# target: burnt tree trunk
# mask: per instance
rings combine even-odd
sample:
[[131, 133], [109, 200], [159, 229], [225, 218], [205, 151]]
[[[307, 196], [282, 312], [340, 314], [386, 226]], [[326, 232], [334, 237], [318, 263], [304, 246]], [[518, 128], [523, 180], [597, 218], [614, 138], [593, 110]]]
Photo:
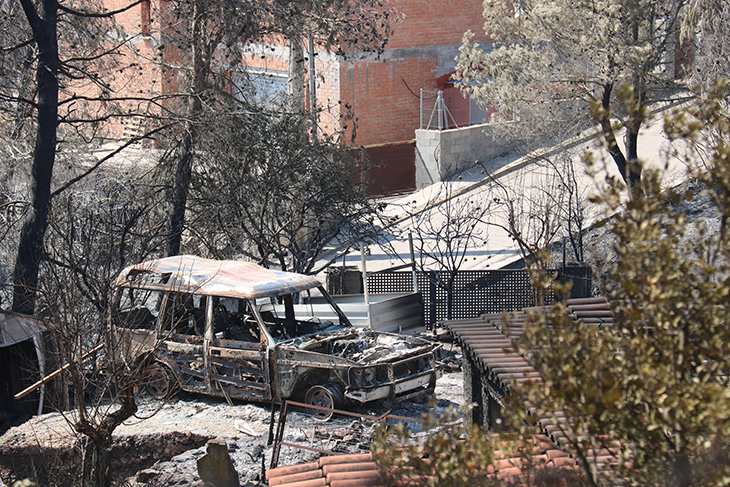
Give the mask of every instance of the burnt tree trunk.
[[[135, 390], [138, 386], [140, 379], [148, 368], [154, 361], [154, 350], [140, 355], [130, 364], [128, 369], [123, 371], [115, 370], [114, 366], [109, 368], [114, 374], [114, 378], [119, 391], [115, 401], [119, 406], [111, 412], [106, 411], [92, 420], [84, 402], [80, 401], [78, 405], [78, 419], [74, 424], [75, 430], [87, 438], [84, 449], [84, 459], [91, 462], [83, 466], [84, 485], [91, 487], [110, 487], [112, 483], [111, 456], [113, 433], [117, 427], [136, 413], [138, 409], [135, 398]], [[77, 388], [75, 392], [83, 397], [84, 391]], [[114, 350], [107, 349], [107, 357], [114, 354]], [[96, 414], [101, 410], [97, 409]]]
[[[75, 424], [76, 431], [86, 436], [88, 440], [85, 445], [84, 458], [90, 460], [90, 464], [83, 466], [85, 484], [91, 487], [110, 487], [112, 483], [111, 460], [112, 434], [117, 427], [137, 412], [137, 407], [134, 394], [134, 389], [138, 379], [130, 374], [125, 382], [120, 393], [118, 409], [104, 417], [100, 423], [95, 424], [84, 417]], [[142, 360], [138, 359], [137, 364], [149, 362], [149, 357], [145, 356]]]
[[194, 4], [192, 27], [192, 57], [193, 65], [192, 74], [193, 78], [190, 89], [190, 98], [188, 103], [187, 120], [177, 156], [171, 199], [171, 207], [168, 219], [168, 226], [166, 248], [168, 256], [178, 255], [180, 251], [192, 171], [197, 134], [196, 121], [199, 117], [202, 109], [201, 97], [205, 86], [206, 70], [210, 56], [204, 56], [205, 48], [204, 32], [206, 11], [202, 0], [196, 0]]
[[58, 106], [58, 82], [59, 58], [57, 36], [57, 21], [58, 5], [55, 0], [42, 0], [36, 4], [29, 0], [20, 0], [33, 34], [38, 50], [36, 81], [38, 86], [37, 111], [37, 129], [30, 184], [31, 196], [31, 208], [22, 226], [13, 275], [14, 290], [12, 307], [14, 311], [29, 314], [34, 312], [40, 265], [43, 258], [43, 243], [48, 224], [48, 217], [51, 205], [51, 183], [57, 142]]
[[182, 236], [185, 222], [185, 214], [192, 171], [193, 155], [195, 139], [195, 128], [192, 122], [187, 122], [180, 144], [180, 149], [177, 156], [176, 167], [172, 190], [170, 214], [168, 220], [167, 243], [167, 256], [179, 255], [180, 251]]
[[630, 194], [639, 184], [641, 179], [640, 168], [638, 167], [637, 146], [639, 126], [632, 123], [628, 128], [628, 147], [629, 159], [627, 160], [618, 144], [610, 119], [610, 99], [613, 88], [612, 82], [603, 86], [603, 94], [601, 104], [603, 109], [600, 122], [603, 133], [607, 143], [607, 147], [610, 154], [617, 166], [621, 176], [630, 189]]
[[450, 271], [448, 280], [445, 287], [447, 300], [446, 306], [447, 316], [447, 320], [453, 319], [454, 295], [454, 287], [456, 279], [457, 272]]

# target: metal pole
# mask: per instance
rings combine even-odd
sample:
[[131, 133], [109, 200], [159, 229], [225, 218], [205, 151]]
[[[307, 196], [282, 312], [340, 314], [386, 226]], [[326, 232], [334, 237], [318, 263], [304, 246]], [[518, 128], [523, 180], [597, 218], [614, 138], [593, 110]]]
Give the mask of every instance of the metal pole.
[[413, 288], [415, 293], [419, 292], [418, 286], [416, 266], [415, 261], [415, 257], [412, 232], [409, 232], [409, 243], [411, 262], [412, 268]]
[[[33, 335], [33, 338], [32, 338], [35, 349], [38, 362], [39, 372], [41, 380], [44, 378], [45, 372], [45, 366], [44, 357], [42, 352], [41, 343], [39, 339], [39, 335]], [[40, 386], [37, 414], [39, 416], [43, 414], [43, 410], [45, 391], [45, 383]]]
[[[27, 388], [13, 396], [16, 400], [20, 399], [39, 387], [45, 384], [59, 375], [72, 366], [76, 361], [74, 360], [51, 373]], [[82, 361], [94, 353], [100, 350], [104, 347], [104, 344], [100, 344], [80, 357], [79, 361]]]
[[368, 322], [368, 326], [372, 329], [372, 324], [370, 318], [370, 310], [369, 306], [370, 304], [368, 288], [367, 277], [366, 259], [365, 252], [365, 244], [361, 242], [360, 246], [361, 258], [361, 265], [363, 284], [364, 295], [364, 299], [365, 305], [367, 309]]
[[314, 48], [314, 39], [311, 25], [308, 30], [308, 39], [309, 77], [310, 99], [310, 116], [312, 140], [317, 141], [317, 118], [316, 95], [315, 63], [314, 58], [315, 53]]
[[420, 97], [419, 101], [420, 107], [420, 123], [419, 128], [423, 130], [423, 120], [424, 116], [423, 115], [423, 88], [421, 88], [420, 91]]
[[445, 130], [448, 130], [449, 128], [448, 114], [448, 110], [446, 106], [445, 105], [445, 100], [443, 96], [443, 92], [441, 92], [441, 96], [440, 100], [441, 106], [441, 113], [443, 117], [443, 126]]
[[439, 131], [443, 130], [443, 95], [441, 90], [439, 90], [437, 96], [437, 111], [438, 125], [438, 129]]

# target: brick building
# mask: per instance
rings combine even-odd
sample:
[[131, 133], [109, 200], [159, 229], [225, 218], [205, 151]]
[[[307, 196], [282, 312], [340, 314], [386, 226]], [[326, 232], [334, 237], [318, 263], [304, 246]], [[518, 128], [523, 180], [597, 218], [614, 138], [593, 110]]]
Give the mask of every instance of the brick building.
[[339, 72], [340, 98], [351, 104], [360, 122], [356, 139], [357, 144], [367, 145], [410, 140], [414, 138], [414, 131], [421, 125], [420, 89], [424, 90], [424, 112], [429, 114], [434, 103], [434, 94], [439, 89], [438, 79], [455, 71], [456, 58], [464, 31], [471, 30], [477, 35], [476, 41], [487, 42], [483, 31], [482, 2], [473, 0], [439, 1], [423, 2], [415, 0], [391, 0], [390, 4], [404, 16], [402, 21], [395, 25], [395, 31], [379, 59], [372, 58], [355, 62], [341, 62]]
[[[443, 89], [452, 106], [469, 106], [449, 81], [449, 76], [454, 70], [463, 32], [473, 30], [477, 41], [488, 42], [483, 29], [482, 3], [474, 0], [438, 0], [427, 3], [415, 0], [389, 0], [388, 5], [396, 9], [402, 18], [394, 25], [394, 32], [381, 55], [350, 52], [345, 57], [321, 48], [315, 38], [315, 75], [319, 130], [326, 133], [342, 133], [343, 144], [359, 146], [379, 146], [379, 173], [383, 173], [383, 167], [400, 164], [406, 168], [395, 169], [396, 179], [404, 179], [391, 188], [381, 186], [372, 190], [376, 193], [414, 189], [414, 162], [402, 158], [404, 151], [411, 154], [415, 132], [428, 118], [434, 106], [437, 90]], [[128, 46], [135, 51], [129, 57], [130, 67], [117, 75], [116, 86], [126, 93], [162, 96], [179, 91], [181, 71], [168, 68], [180, 61], [166, 13], [167, 0], [147, 0], [118, 16], [117, 20], [131, 40]], [[247, 46], [242, 64], [235, 69], [220, 62], [218, 69], [236, 83], [245, 76], [254, 83], [259, 101], [264, 102], [280, 99], [287, 94], [289, 50], [283, 38], [273, 38], [269, 42]], [[138, 120], [126, 120], [125, 136], [139, 132]], [[108, 10], [120, 8], [127, 4], [126, 0], [104, 0]], [[387, 181], [393, 175], [379, 174], [379, 178]], [[387, 155], [392, 152], [399, 155], [391, 162]], [[457, 115], [460, 124], [465, 122], [463, 114]], [[387, 148], [395, 142], [393, 151]]]
[[[476, 34], [475, 41], [488, 42], [483, 30], [482, 2], [470, 0], [420, 2], [415, 0], [391, 0], [387, 3], [396, 9], [403, 18], [394, 25], [394, 33], [390, 38], [383, 53], [363, 56], [355, 52], [343, 57], [317, 49], [315, 68], [317, 100], [320, 109], [319, 124], [325, 131], [346, 130], [346, 142], [364, 146], [412, 140], [416, 129], [421, 126], [421, 90], [424, 90], [424, 113], [430, 112], [434, 104], [436, 91], [440, 89], [453, 90], [453, 85], [448, 82], [448, 75], [454, 71], [463, 33], [470, 29]], [[279, 46], [260, 45], [251, 48], [251, 55], [245, 61], [250, 68], [280, 78], [283, 85], [288, 48]]]
[[[350, 53], [342, 57], [315, 47], [315, 73], [319, 128], [328, 133], [342, 132], [344, 144], [366, 147], [375, 167], [371, 170], [372, 192], [378, 194], [416, 190], [415, 130], [427, 125], [431, 118], [438, 90], [443, 90], [447, 106], [459, 109], [459, 113], [453, 113], [449, 120], [462, 126], [487, 121], [487, 114], [465, 99], [449, 79], [455, 68], [463, 33], [468, 30], [475, 32], [475, 42], [489, 43], [483, 29], [482, 3], [478, 1], [454, 1], [438, 0], [427, 3], [415, 0], [389, 0], [388, 5], [395, 8], [402, 17], [394, 26], [394, 31], [381, 55]], [[263, 75], [280, 90], [286, 90], [288, 47], [278, 44], [252, 46], [244, 62], [252, 70]], [[277, 91], [270, 88], [266, 92]]]

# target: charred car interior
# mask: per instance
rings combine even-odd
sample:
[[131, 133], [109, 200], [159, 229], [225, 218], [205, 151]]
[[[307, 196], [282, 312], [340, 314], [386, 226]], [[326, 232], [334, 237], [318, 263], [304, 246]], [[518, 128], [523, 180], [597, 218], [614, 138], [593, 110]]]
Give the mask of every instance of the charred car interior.
[[[355, 328], [315, 277], [266, 269], [251, 263], [235, 261], [219, 261], [190, 256], [177, 256], [142, 263], [124, 269], [117, 278], [110, 327], [115, 344], [125, 358], [152, 351], [155, 355], [155, 364], [146, 381], [146, 390], [158, 397], [166, 397], [175, 389], [243, 400], [280, 402], [290, 398], [326, 408], [342, 409], [347, 404], [383, 400], [393, 403], [434, 392], [437, 375], [434, 354], [438, 346], [420, 338]], [[315, 294], [324, 297], [333, 311], [323, 318], [307, 311], [307, 299]]]

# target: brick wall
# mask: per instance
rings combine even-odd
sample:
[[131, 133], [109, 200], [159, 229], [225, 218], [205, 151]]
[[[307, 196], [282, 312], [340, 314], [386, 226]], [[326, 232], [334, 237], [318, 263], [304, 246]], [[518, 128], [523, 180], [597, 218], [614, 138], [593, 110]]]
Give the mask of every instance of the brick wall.
[[344, 64], [341, 70], [340, 80], [341, 86], [341, 100], [350, 107], [355, 118], [347, 128], [348, 140], [352, 140], [353, 122], [356, 132], [355, 143], [359, 145], [369, 145], [400, 141], [412, 140], [420, 122], [420, 102], [418, 95], [420, 88], [427, 87], [434, 90], [436, 84], [437, 60], [435, 56], [428, 56], [369, 61], [364, 61], [354, 64]]
[[[420, 122], [420, 103], [418, 96], [420, 89], [436, 91], [436, 78], [453, 71], [456, 64], [455, 57], [464, 32], [469, 29], [474, 30], [477, 41], [487, 41], [482, 29], [483, 22], [481, 2], [472, 0], [442, 1], [390, 0], [389, 5], [395, 7], [405, 18], [395, 25], [395, 31], [380, 57], [372, 56], [362, 59], [358, 56], [345, 60], [319, 49], [316, 57], [317, 97], [320, 110], [319, 127], [328, 134], [344, 129], [344, 143], [356, 145], [370, 145], [412, 140]], [[269, 49], [262, 47], [261, 56], [253, 55], [244, 60], [250, 66], [264, 68], [279, 65], [278, 69], [286, 69], [288, 50]], [[271, 40], [271, 45], [283, 45], [284, 39]]]
[[[129, 40], [119, 51], [121, 55], [115, 59], [117, 63], [114, 67], [114, 71], [105, 78], [117, 97], [146, 98], [170, 91], [170, 81], [172, 77], [155, 62], [164, 60], [164, 49], [160, 49], [160, 29], [162, 25], [159, 0], [149, 0], [116, 15], [114, 19], [118, 27], [122, 29]], [[124, 138], [140, 134], [148, 128], [141, 117], [130, 116], [121, 118], [108, 126], [113, 137]], [[104, 0], [104, 7], [110, 11], [126, 8], [131, 3], [127, 0]], [[126, 104], [125, 108], [131, 111], [145, 111], [148, 107], [142, 102], [131, 102]]]
[[404, 15], [405, 19], [395, 25], [395, 31], [387, 46], [390, 49], [417, 46], [434, 46], [454, 44], [460, 43], [464, 32], [471, 29], [475, 35], [475, 41], [487, 41], [483, 28], [484, 19], [482, 14], [483, 10], [482, 2], [478, 0], [433, 0], [429, 1], [415, 0], [389, 0], [388, 5], [396, 8], [400, 14]]
[[[377, 59], [372, 58], [343, 64], [340, 76], [341, 101], [351, 112], [356, 129], [355, 144], [366, 145], [412, 140], [416, 129], [420, 127], [420, 102], [418, 95], [421, 89], [432, 91], [437, 90], [437, 78], [454, 71], [460, 42], [465, 31], [471, 29], [476, 34], [475, 41], [488, 41], [483, 31], [482, 3], [478, 1], [440, 1], [392, 0], [388, 3], [405, 16], [395, 27], [395, 31], [382, 55]], [[352, 123], [347, 124], [348, 141], [352, 139]], [[428, 111], [432, 107], [423, 107]]]
[[318, 108], [319, 112], [318, 117], [318, 128], [325, 133], [331, 134], [341, 130], [340, 64], [339, 60], [333, 53], [329, 53], [325, 51], [317, 51], [316, 56], [315, 68], [316, 74], [316, 89]]
[[[440, 1], [390, 0], [389, 4], [397, 9], [405, 18], [395, 25], [395, 31], [381, 56], [345, 60], [319, 49], [316, 60], [317, 97], [320, 110], [319, 125], [324, 132], [333, 133], [344, 128], [346, 144], [370, 145], [413, 140], [415, 131], [420, 125], [420, 103], [418, 96], [420, 89], [435, 91], [437, 78], [453, 70], [463, 32], [469, 29], [474, 31], [478, 41], [487, 41], [482, 29], [483, 20], [481, 2], [473, 0]], [[128, 62], [130, 67], [118, 73], [115, 85], [119, 93], [140, 95], [176, 92], [180, 90], [182, 73], [170, 71], [149, 62], [145, 63], [144, 58], [162, 60], [172, 64], [179, 60], [181, 53], [175, 49], [174, 40], [164, 35], [165, 14], [162, 0], [152, 0], [149, 5], [137, 5], [116, 19], [129, 34], [137, 34], [149, 29], [150, 35], [140, 36], [132, 42]], [[272, 39], [269, 45], [253, 51], [242, 61], [250, 66], [286, 72], [288, 65], [288, 50], [283, 39]], [[105, 0], [105, 5], [109, 10], [123, 7], [128, 0]], [[150, 23], [146, 26], [145, 7], [149, 12]]]

